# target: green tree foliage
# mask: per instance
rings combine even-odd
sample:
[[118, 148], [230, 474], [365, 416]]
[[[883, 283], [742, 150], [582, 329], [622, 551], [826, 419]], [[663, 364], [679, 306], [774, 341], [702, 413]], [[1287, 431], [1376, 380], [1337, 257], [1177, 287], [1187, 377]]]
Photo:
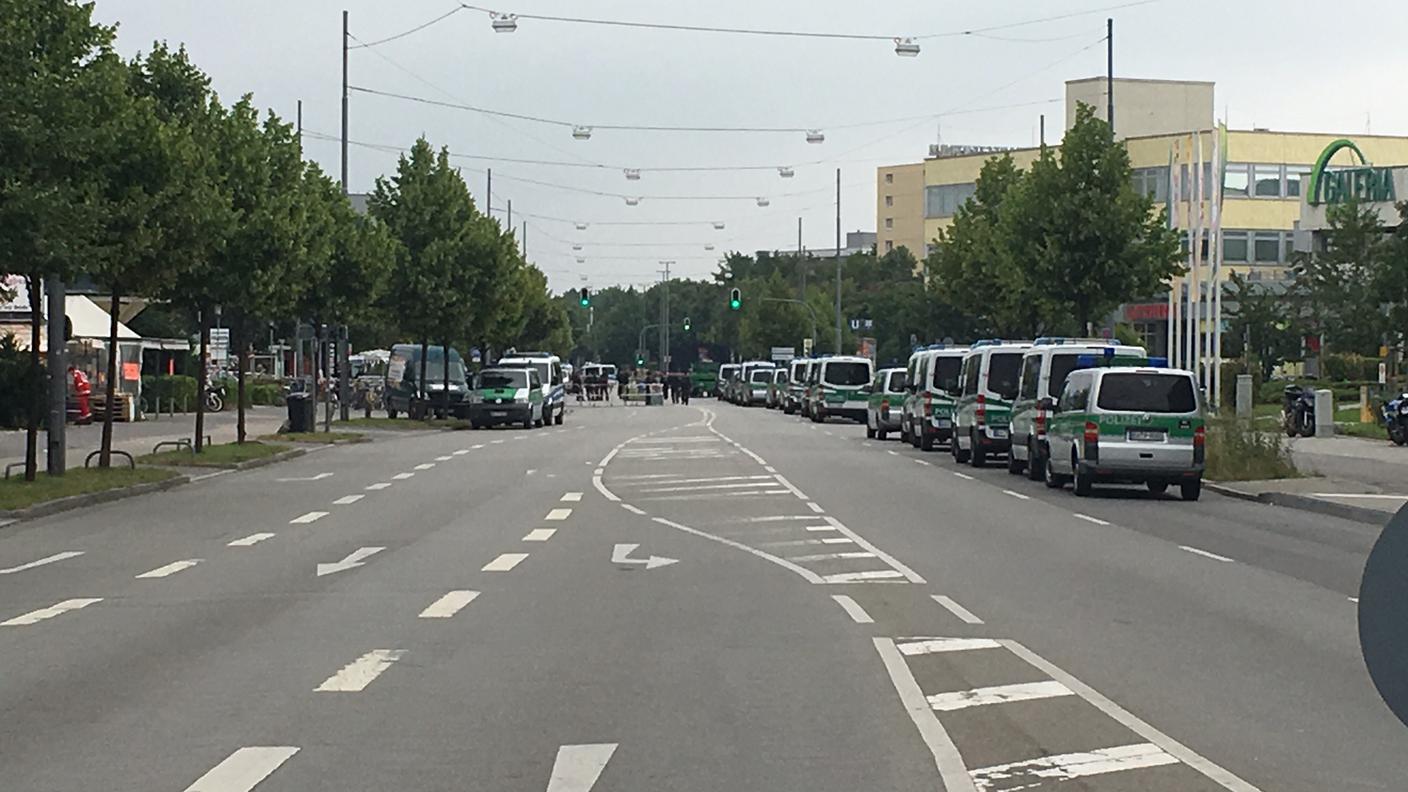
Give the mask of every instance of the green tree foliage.
[[1375, 279], [1376, 292], [1387, 307], [1386, 328], [1387, 341], [1400, 345], [1408, 345], [1408, 202], [1399, 204], [1400, 222], [1393, 235], [1385, 244]]
[[1331, 205], [1327, 210], [1326, 246], [1324, 250], [1296, 256], [1292, 268], [1295, 292], [1302, 307], [1300, 322], [1309, 334], [1322, 336], [1326, 346], [1340, 352], [1375, 354], [1387, 327], [1382, 313], [1374, 308], [1381, 303], [1379, 287], [1387, 285], [1379, 275], [1385, 255], [1391, 248], [1381, 228], [1377, 213], [1354, 202]]
[[1227, 325], [1223, 333], [1223, 355], [1243, 358], [1260, 374], [1259, 382], [1269, 380], [1273, 369], [1282, 362], [1299, 354], [1302, 341], [1294, 326], [1292, 306], [1286, 291], [1250, 281], [1235, 272], [1229, 276], [1223, 292], [1224, 314]]

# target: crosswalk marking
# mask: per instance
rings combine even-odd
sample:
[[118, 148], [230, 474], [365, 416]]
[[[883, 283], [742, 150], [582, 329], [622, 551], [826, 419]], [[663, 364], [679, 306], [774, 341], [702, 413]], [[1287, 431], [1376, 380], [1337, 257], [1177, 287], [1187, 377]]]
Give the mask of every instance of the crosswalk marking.
[[931, 695], [927, 697], [931, 707], [938, 711], [953, 711], [976, 706], [1059, 697], [1073, 695], [1072, 691], [1062, 683], [1052, 680], [985, 687]]
[[256, 533], [230, 542], [226, 546], [235, 547], [248, 547], [276, 536], [276, 534], [267, 532]]
[[560, 500], [563, 502], [580, 502], [583, 496], [583, 492], [566, 492]]
[[847, 552], [814, 554], [789, 557], [789, 560], [797, 562], [809, 562], [833, 560], [841, 560], [871, 558], [876, 558], [875, 554], [868, 551], [856, 551], [854, 552]]
[[102, 601], [102, 598], [77, 598], [63, 601], [51, 606], [43, 608], [0, 622], [0, 626], [27, 626], [55, 617], [69, 611], [77, 610]]
[[[702, 484], [683, 486], [655, 487], [640, 490], [647, 493], [698, 491], [738, 489], [765, 487], [775, 487], [779, 485], [770, 476], [768, 479], [748, 482], [742, 482], [722, 484]], [[678, 482], [667, 482], [673, 484]]]
[[365, 496], [361, 494], [343, 496], [333, 501], [333, 505], [350, 505], [362, 500]]
[[1140, 743], [1091, 751], [1047, 756], [973, 770], [969, 772], [978, 790], [1019, 789], [1040, 784], [1042, 779], [1066, 780], [1120, 771], [1176, 764], [1179, 760], [1151, 743]]
[[327, 516], [330, 512], [322, 511], [311, 511], [290, 520], [290, 524], [308, 524]]
[[619, 744], [613, 743], [607, 744], [575, 745], [564, 745], [559, 748], [552, 769], [546, 792], [590, 792]]
[[419, 614], [419, 618], [449, 618], [476, 599], [480, 592], [469, 590], [455, 590], [447, 593], [426, 608]]
[[283, 746], [252, 746], [238, 749], [188, 787], [185, 792], [248, 792], [269, 776], [299, 751], [299, 747]]
[[315, 692], [360, 692], [404, 655], [404, 650], [394, 649], [377, 649], [366, 653], [341, 669], [315, 688]]
[[942, 595], [931, 595], [932, 599], [955, 615], [961, 620], [969, 624], [981, 624], [985, 623], [981, 619], [949, 597]]
[[1001, 644], [995, 640], [986, 638], [920, 638], [897, 641], [896, 646], [901, 653], [906, 656], [996, 648], [1000, 648]]
[[480, 571], [491, 572], [505, 572], [511, 570], [528, 557], [528, 553], [504, 553], [499, 556], [484, 566]]
[[837, 573], [823, 576], [823, 582], [828, 584], [894, 580], [903, 579], [904, 575], [900, 571], [887, 569], [885, 570], [875, 570], [859, 572]]

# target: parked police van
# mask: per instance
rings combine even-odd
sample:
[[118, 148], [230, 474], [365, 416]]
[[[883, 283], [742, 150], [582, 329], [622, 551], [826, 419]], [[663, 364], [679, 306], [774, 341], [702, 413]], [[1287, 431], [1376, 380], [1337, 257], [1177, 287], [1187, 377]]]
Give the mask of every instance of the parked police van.
[[1055, 406], [1047, 434], [1049, 448], [1044, 475], [1048, 487], [1058, 488], [1070, 481], [1075, 495], [1087, 496], [1095, 482], [1142, 483], [1154, 494], [1163, 493], [1171, 484], [1178, 484], [1182, 499], [1195, 502], [1200, 496], [1205, 459], [1205, 413], [1193, 373], [1164, 367], [1114, 367], [1082, 368], [1070, 374]]
[[782, 406], [784, 413], [793, 414], [800, 411], [804, 402], [810, 372], [814, 359], [810, 358], [799, 358], [792, 360], [789, 364], [789, 373]]
[[561, 425], [564, 421], [566, 404], [563, 367], [559, 357], [545, 352], [526, 352], [499, 359], [495, 366], [499, 368], [532, 368], [536, 370], [543, 398], [542, 415], [544, 422]]
[[1024, 355], [1019, 380], [1019, 392], [1013, 405], [1010, 432], [1009, 473], [1018, 474], [1025, 470], [1032, 481], [1040, 481], [1044, 473], [1044, 456], [1046, 452], [1046, 428], [1052, 406], [1061, 393], [1067, 376], [1078, 367], [1078, 360], [1084, 356], [1093, 355], [1106, 364], [1147, 365], [1146, 350], [1140, 346], [1123, 345], [1109, 340], [1088, 338], [1043, 337], [1037, 339]]
[[1031, 342], [987, 340], [973, 343], [965, 356], [960, 373], [960, 392], [955, 406], [953, 436], [950, 445], [955, 461], [983, 468], [989, 456], [1010, 451], [1010, 422], [1012, 406], [1018, 393], [1019, 374], [1023, 357]]
[[867, 397], [867, 438], [885, 440], [888, 432], [898, 430], [900, 426], [903, 401], [906, 395], [906, 368], [887, 368], [877, 371], [874, 380], [866, 389]]
[[789, 368], [779, 367], [772, 372], [772, 377], [767, 392], [766, 407], [770, 409], [778, 409], [782, 407], [782, 402], [789, 383]]
[[[737, 404], [747, 406], [765, 401], [768, 383], [770, 382], [771, 372], [777, 365], [769, 361], [745, 361], [742, 365], [734, 388], [732, 401]], [[766, 374], [766, 379], [761, 378]]]
[[866, 421], [867, 395], [862, 391], [873, 379], [874, 366], [870, 358], [855, 356], [831, 356], [820, 359], [811, 398], [811, 419], [817, 423], [833, 416], [845, 417], [860, 423]]
[[963, 360], [969, 347], [935, 344], [916, 351], [912, 354], [906, 369], [907, 387], [902, 409], [900, 431], [902, 440], [926, 451], [931, 450], [935, 442], [951, 442], [953, 413], [960, 387], [959, 377]]
[[715, 397], [719, 400], [725, 400], [729, 398], [729, 392], [733, 381], [740, 369], [739, 364], [721, 364], [717, 377]]

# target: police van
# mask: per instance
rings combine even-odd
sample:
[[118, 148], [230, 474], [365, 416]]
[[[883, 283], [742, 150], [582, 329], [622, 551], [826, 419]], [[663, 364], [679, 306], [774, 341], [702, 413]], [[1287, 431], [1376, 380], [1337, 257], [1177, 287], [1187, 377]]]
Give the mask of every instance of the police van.
[[518, 353], [499, 359], [495, 365], [499, 368], [531, 368], [537, 370], [539, 386], [542, 393], [542, 418], [545, 423], [560, 425], [564, 423], [566, 405], [563, 366], [559, 357], [550, 353], [542, 352]]
[[959, 390], [959, 373], [969, 347], [937, 344], [915, 351], [911, 356], [906, 369], [907, 385], [902, 411], [900, 427], [901, 439], [925, 451], [932, 450], [934, 442], [951, 442], [953, 413]]
[[830, 356], [819, 359], [810, 393], [810, 417], [815, 422], [821, 422], [832, 416], [845, 417], [860, 423], [866, 421], [867, 395], [862, 391], [873, 379], [874, 365], [869, 358], [857, 356]]
[[788, 379], [783, 396], [782, 408], [785, 414], [794, 414], [800, 411], [805, 400], [805, 394], [810, 372], [814, 359], [810, 358], [800, 358], [792, 360], [789, 364], [789, 370]]
[[1018, 393], [1019, 375], [1023, 357], [1031, 342], [987, 340], [975, 342], [964, 356], [960, 376], [960, 389], [954, 410], [953, 440], [950, 445], [955, 461], [961, 463], [968, 462], [974, 467], [983, 467], [990, 455], [1009, 453], [1010, 445], [1009, 426], [1012, 406]]
[[888, 432], [898, 430], [900, 426], [901, 410], [906, 393], [906, 368], [886, 368], [878, 371], [871, 385], [867, 387], [867, 438], [885, 440]]
[[1139, 367], [1114, 366], [1083, 368], [1070, 373], [1056, 403], [1047, 432], [1048, 449], [1044, 477], [1048, 487], [1059, 488], [1069, 482], [1076, 496], [1088, 496], [1095, 482], [1118, 482], [1144, 484], [1153, 494], [1163, 493], [1170, 485], [1177, 484], [1184, 501], [1195, 501], [1200, 497], [1205, 460], [1205, 412], [1193, 373], [1159, 366]]
[[744, 406], [765, 402], [768, 385], [771, 381], [772, 372], [777, 366], [770, 361], [748, 361], [743, 363], [733, 394], [734, 403]]
[[730, 392], [733, 381], [741, 368], [738, 364], [722, 364], [718, 371], [715, 395], [718, 400], [725, 400], [730, 398]]

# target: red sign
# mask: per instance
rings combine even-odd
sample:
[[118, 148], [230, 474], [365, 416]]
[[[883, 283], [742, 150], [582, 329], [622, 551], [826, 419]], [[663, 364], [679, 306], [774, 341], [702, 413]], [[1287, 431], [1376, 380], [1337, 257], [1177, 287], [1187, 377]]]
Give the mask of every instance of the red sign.
[[1130, 304], [1125, 306], [1125, 321], [1160, 321], [1169, 319], [1169, 305], [1165, 302], [1158, 303]]
[[133, 362], [123, 362], [121, 372], [122, 379], [129, 381], [133, 381], [140, 380], [140, 364]]

